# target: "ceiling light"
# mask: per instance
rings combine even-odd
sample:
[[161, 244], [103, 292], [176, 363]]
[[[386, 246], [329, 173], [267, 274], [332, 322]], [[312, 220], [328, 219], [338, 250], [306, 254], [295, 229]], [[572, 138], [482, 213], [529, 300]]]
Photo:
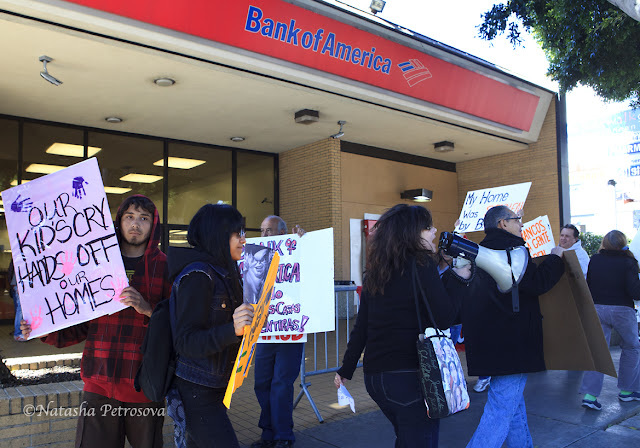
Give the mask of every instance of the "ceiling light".
[[[74, 157], [84, 157], [84, 145], [78, 145], [62, 143], [55, 142], [44, 152], [51, 154]], [[91, 157], [103, 149], [98, 147], [88, 147], [88, 157]]]
[[162, 78], [158, 78], [153, 81], [157, 86], [164, 87], [168, 87], [173, 86], [176, 82], [175, 80], [167, 77], [160, 77]]
[[426, 189], [423, 188], [419, 189], [406, 190], [401, 193], [401, 199], [407, 199], [412, 200], [418, 202], [428, 202], [432, 200], [433, 196], [433, 191]]
[[119, 117], [114, 116], [110, 116], [105, 118], [105, 121], [112, 124], [117, 124], [123, 122], [123, 119]]
[[442, 141], [434, 144], [434, 150], [441, 153], [453, 151], [454, 149], [454, 143], [452, 142], [446, 141]]
[[331, 135], [330, 138], [337, 139], [342, 138], [340, 137], [344, 136], [343, 127], [345, 123], [346, 125], [346, 121], [341, 120], [336, 123], [340, 126], [338, 133]]
[[121, 181], [129, 182], [144, 183], [153, 183], [158, 181], [164, 178], [161, 176], [142, 174], [131, 173], [120, 178]]
[[319, 112], [315, 110], [307, 109], [303, 109], [295, 112], [294, 117], [295, 122], [301, 124], [309, 124], [314, 123], [319, 121]]
[[[18, 184], [17, 180], [15, 179], [11, 181], [10, 185], [13, 186], [17, 186]], [[30, 182], [30, 180], [24, 180], [23, 178], [22, 183], [23, 184]]]
[[131, 188], [119, 187], [115, 187], [105, 186], [104, 189], [106, 194], [123, 194], [128, 192], [131, 191]]
[[50, 165], [46, 164], [30, 164], [25, 170], [26, 172], [42, 174], [50, 174], [66, 168], [66, 166]]
[[245, 139], [244, 137], [236, 136], [232, 137], [229, 139], [233, 142], [237, 142], [236, 143], [244, 141]]
[[56, 86], [63, 84], [63, 82], [48, 73], [47, 66], [47, 62], [52, 62], [52, 58], [45, 55], [39, 57], [39, 61], [43, 62], [43, 71], [40, 72], [40, 76], [47, 81]]
[[[186, 169], [190, 169], [203, 164], [207, 162], [203, 160], [192, 159], [186, 158], [172, 157], [168, 157], [168, 166], [171, 168]], [[154, 166], [164, 166], [164, 158], [153, 163]]]

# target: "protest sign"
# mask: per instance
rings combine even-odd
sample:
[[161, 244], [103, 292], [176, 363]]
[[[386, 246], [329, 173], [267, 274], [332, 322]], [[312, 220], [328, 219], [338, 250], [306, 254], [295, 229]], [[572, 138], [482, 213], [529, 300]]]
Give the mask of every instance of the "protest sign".
[[[269, 314], [268, 319], [262, 331], [262, 336], [292, 335], [330, 331], [335, 330], [334, 276], [333, 259], [333, 229], [324, 229], [319, 231], [307, 232], [301, 237], [297, 235], [281, 235], [248, 239], [247, 243], [269, 247], [279, 254], [280, 260], [275, 281], [276, 285], [268, 310]], [[244, 273], [247, 260], [243, 259], [240, 264], [240, 270]]]
[[[616, 372], [589, 289], [575, 251], [565, 251], [563, 255], [565, 266], [565, 272], [556, 285], [548, 292], [540, 296], [540, 309], [543, 316], [543, 334], [544, 356], [546, 368], [550, 370], [572, 370], [597, 371], [616, 378]], [[533, 262], [541, 263], [545, 257], [539, 257]]]
[[92, 158], [64, 169], [2, 192], [12, 255], [24, 319], [32, 325], [30, 339], [127, 308], [117, 299], [128, 283], [97, 161]]
[[554, 240], [549, 220], [547, 215], [536, 218], [524, 224], [522, 230], [522, 236], [530, 252], [532, 258], [550, 254], [552, 249], [556, 246]]
[[459, 223], [455, 230], [456, 232], [463, 233], [484, 230], [483, 219], [487, 210], [498, 205], [503, 205], [509, 208], [517, 214], [521, 212], [524, 206], [532, 182], [524, 183], [473, 191], [467, 193], [459, 219]]
[[279, 269], [279, 255], [276, 251], [273, 255], [266, 277], [261, 289], [259, 298], [254, 306], [254, 317], [251, 325], [246, 327], [238, 353], [233, 367], [232, 374], [227, 387], [223, 402], [228, 409], [233, 394], [242, 384], [248, 373], [255, 350], [255, 345], [259, 337], [267, 316], [270, 301], [274, 290], [274, 286]]

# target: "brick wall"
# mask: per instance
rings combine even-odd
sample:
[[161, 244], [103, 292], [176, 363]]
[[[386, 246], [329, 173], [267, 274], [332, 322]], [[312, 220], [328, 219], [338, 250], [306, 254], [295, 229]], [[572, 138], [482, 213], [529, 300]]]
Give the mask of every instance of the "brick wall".
[[[468, 191], [531, 181], [533, 182], [524, 207], [524, 223], [539, 216], [548, 215], [557, 245], [559, 241], [559, 229], [560, 225], [556, 130], [555, 102], [552, 101], [543, 125], [538, 142], [531, 144], [525, 150], [483, 158], [457, 164], [458, 182], [458, 205], [460, 210]], [[467, 237], [477, 242], [484, 236], [484, 232], [470, 232]]]
[[[12, 387], [0, 389], [0, 439], [2, 448], [42, 447], [71, 448], [75, 446], [75, 440], [76, 428], [83, 385], [83, 381], [73, 381], [52, 384]], [[173, 447], [173, 420], [165, 415], [163, 433], [165, 447]]]
[[301, 225], [305, 230], [309, 231], [332, 227], [334, 231], [334, 254], [336, 279], [342, 272], [342, 263], [339, 250], [343, 243], [342, 228], [341, 189], [341, 164], [340, 141], [336, 139], [326, 139], [284, 152], [279, 156], [280, 200], [280, 215], [287, 223], [290, 228], [296, 224]]

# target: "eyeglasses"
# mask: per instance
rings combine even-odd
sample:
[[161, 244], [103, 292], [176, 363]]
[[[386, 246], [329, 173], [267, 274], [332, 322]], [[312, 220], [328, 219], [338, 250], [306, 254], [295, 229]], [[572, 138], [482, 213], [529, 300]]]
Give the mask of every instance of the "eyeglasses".
[[241, 229], [237, 232], [236, 233], [238, 234], [239, 238], [245, 238], [246, 236], [246, 232], [244, 228], [242, 229]]
[[522, 218], [523, 217], [511, 217], [509, 218], [503, 218], [503, 220], [507, 221], [512, 220], [516, 220], [521, 222]]

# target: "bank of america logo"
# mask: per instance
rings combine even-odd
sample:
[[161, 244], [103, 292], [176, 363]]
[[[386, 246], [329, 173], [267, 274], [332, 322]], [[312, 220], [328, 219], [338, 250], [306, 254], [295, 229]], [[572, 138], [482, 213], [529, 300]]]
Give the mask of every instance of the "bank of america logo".
[[428, 79], [432, 77], [432, 75], [428, 69], [417, 59], [410, 59], [409, 61], [403, 62], [397, 65], [403, 73], [403, 75], [410, 87], [412, 87], [420, 82]]

